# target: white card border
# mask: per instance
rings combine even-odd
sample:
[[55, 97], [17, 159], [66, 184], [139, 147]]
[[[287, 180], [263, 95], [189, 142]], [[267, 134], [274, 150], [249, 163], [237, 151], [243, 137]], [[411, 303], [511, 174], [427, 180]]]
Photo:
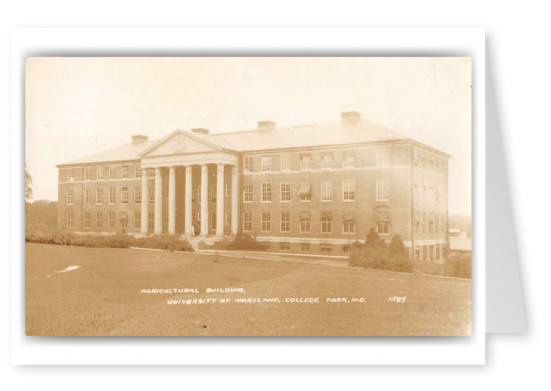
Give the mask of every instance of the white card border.
[[[88, 365], [166, 365], [170, 364], [201, 365], [209, 364], [230, 365], [434, 365], [459, 364], [485, 364], [485, 56], [484, 29], [476, 28], [461, 29], [327, 28], [222, 28], [159, 29], [67, 28], [43, 29], [12, 29], [11, 39], [10, 124], [10, 229], [10, 356], [13, 364], [22, 365], [46, 364], [57, 365], [83, 364]], [[236, 338], [174, 337], [170, 338], [90, 337], [26, 337], [24, 333], [25, 310], [24, 293], [24, 215], [23, 200], [24, 122], [24, 59], [29, 56], [50, 55], [84, 56], [98, 54], [110, 56], [245, 55], [306, 55], [471, 56], [473, 73], [473, 330], [472, 337], [388, 337], [294, 338], [272, 337]]]

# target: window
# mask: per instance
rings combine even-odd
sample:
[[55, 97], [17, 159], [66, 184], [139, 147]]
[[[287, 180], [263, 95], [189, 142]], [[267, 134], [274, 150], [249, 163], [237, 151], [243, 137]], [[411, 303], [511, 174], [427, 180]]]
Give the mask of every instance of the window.
[[441, 259], [440, 248], [440, 246], [436, 245], [435, 248], [435, 260], [438, 261]]
[[110, 229], [114, 229], [115, 227], [115, 213], [113, 212], [109, 212], [108, 215], [108, 228]]
[[434, 233], [436, 233], [436, 234], [440, 233], [440, 216], [438, 213], [435, 217], [435, 224]]
[[247, 186], [243, 188], [243, 201], [246, 202], [252, 202], [253, 200], [253, 191], [251, 186]]
[[420, 202], [420, 187], [418, 183], [414, 184], [414, 201], [418, 202], [419, 200]]
[[354, 234], [355, 232], [355, 217], [352, 213], [348, 213], [343, 216], [343, 234]]
[[217, 216], [216, 212], [212, 212], [210, 216], [210, 226], [212, 230], [216, 230], [217, 226]]
[[389, 155], [389, 149], [387, 148], [377, 148], [376, 153], [377, 157], [376, 164], [379, 167], [383, 167], [388, 166], [390, 162]]
[[389, 233], [389, 231], [390, 225], [388, 221], [378, 221], [377, 224], [377, 233], [380, 235], [388, 235]]
[[342, 248], [342, 253], [347, 254], [349, 254], [351, 251], [351, 246], [349, 245], [343, 245]]
[[264, 232], [270, 232], [271, 230], [271, 213], [267, 212], [263, 212], [261, 215], [261, 231]]
[[201, 212], [198, 212], [197, 215], [197, 221], [199, 221], [200, 223], [201, 219]]
[[150, 212], [148, 214], [148, 229], [154, 229], [154, 213]]
[[300, 252], [310, 252], [310, 243], [300, 243]]
[[101, 212], [97, 212], [96, 215], [96, 228], [102, 228], [103, 224], [103, 216]]
[[429, 234], [433, 234], [434, 232], [434, 216], [431, 212], [428, 217], [428, 232]]
[[323, 202], [327, 202], [332, 201], [333, 190], [332, 187], [333, 181], [331, 180], [322, 180], [321, 183], [321, 201]]
[[103, 167], [98, 167], [97, 170], [97, 178], [98, 180], [102, 180], [103, 178]]
[[261, 160], [261, 171], [265, 172], [268, 171], [272, 171], [272, 157], [270, 156], [263, 156]]
[[225, 211], [224, 216], [225, 225], [229, 225], [230, 223], [230, 218], [229, 218], [230, 216], [228, 212], [226, 212]]
[[87, 188], [85, 189], [84, 190], [84, 203], [86, 204], [90, 204], [91, 202], [91, 189]]
[[122, 187], [121, 190], [121, 203], [126, 204], [128, 203], [128, 187]]
[[134, 229], [140, 229], [141, 227], [141, 213], [139, 212], [134, 212]]
[[310, 233], [311, 229], [311, 219], [310, 212], [301, 212], [300, 217], [300, 232], [303, 233]]
[[299, 191], [299, 195], [301, 203], [302, 202], [306, 202], [311, 201], [311, 183], [306, 181], [302, 181], [300, 184]]
[[324, 233], [332, 233], [332, 214], [326, 212], [322, 214], [321, 219], [321, 232]]
[[115, 188], [113, 187], [112, 186], [109, 190], [109, 204], [115, 204]]
[[321, 168], [324, 169], [328, 169], [333, 168], [333, 154], [331, 153], [323, 153], [321, 159]]
[[420, 221], [419, 212], [415, 212], [414, 217], [414, 232], [415, 234], [419, 234], [420, 232]]
[[422, 213], [421, 228], [421, 232], [422, 234], [426, 234], [427, 232], [427, 226], [426, 213], [424, 212]]
[[91, 216], [89, 212], [85, 212], [84, 215], [84, 228], [91, 228]]
[[415, 167], [419, 166], [419, 152], [416, 150], [414, 150], [413, 160], [414, 164]]
[[96, 204], [103, 204], [103, 189], [96, 189]]
[[291, 201], [291, 194], [290, 187], [290, 183], [286, 182], [284, 182], [280, 184], [280, 201], [285, 202]]
[[289, 242], [281, 242], [279, 243], [280, 251], [290, 251], [290, 247], [291, 247]]
[[291, 228], [290, 216], [290, 212], [281, 212], [280, 215], [280, 232], [290, 232]]
[[67, 205], [72, 205], [73, 203], [73, 189], [69, 188], [70, 189], [67, 189], [66, 199], [67, 201]]
[[243, 231], [252, 231], [252, 213], [250, 212], [247, 212], [243, 213]]
[[300, 155], [300, 169], [303, 170], [308, 170], [312, 168], [312, 158], [311, 154], [304, 154]]
[[261, 196], [262, 194], [261, 201], [264, 202], [271, 202], [271, 183], [269, 182], [265, 182], [261, 184]]
[[290, 158], [289, 154], [282, 154], [280, 157], [280, 170], [283, 171], [289, 171], [290, 169]]
[[244, 172], [253, 172], [253, 157], [245, 157], [244, 160]]
[[350, 154], [345, 154], [343, 157], [343, 168], [354, 168], [355, 166], [355, 159], [354, 155]]
[[128, 177], [128, 168], [127, 166], [123, 166], [122, 169], [122, 177], [123, 179], [127, 179]]
[[128, 213], [126, 212], [121, 212], [120, 223], [120, 228], [122, 229], [126, 229], [128, 226]]
[[342, 183], [343, 199], [343, 201], [354, 201], [355, 199], [355, 180], [353, 179], [344, 179]]
[[390, 208], [383, 206], [375, 208], [374, 212], [376, 223], [377, 233], [380, 235], [390, 235], [390, 222], [391, 224], [390, 215]]
[[112, 166], [110, 167], [109, 168], [109, 179], [115, 179], [116, 177], [116, 167]]
[[86, 167], [84, 170], [84, 180], [91, 180], [92, 178], [92, 168], [90, 167]]
[[139, 204], [140, 202], [141, 204], [141, 188], [142, 187], [138, 186], [134, 188], [134, 202]]
[[330, 253], [332, 252], [332, 248], [331, 244], [327, 244], [323, 243], [321, 244], [320, 245], [320, 251], [323, 253]]
[[67, 228], [72, 228], [73, 226], [73, 212], [71, 211], [67, 211], [66, 220], [66, 221]]
[[140, 165], [136, 165], [134, 166], [135, 168], [135, 176], [136, 178], [140, 178], [141, 176], [141, 170]]
[[210, 191], [211, 190], [210, 199], [211, 201], [209, 202], [216, 203], [217, 201], [217, 185], [211, 185]]
[[154, 177], [155, 175], [155, 169], [151, 168], [148, 168], [147, 171], [148, 177]]
[[154, 203], [155, 201], [155, 186], [149, 186], [148, 189], [148, 202], [150, 203]]
[[225, 184], [225, 196], [228, 197], [231, 195], [231, 188], [229, 184]]
[[389, 179], [387, 178], [377, 178], [376, 181], [376, 200], [379, 201], [388, 201], [389, 199]]
[[74, 174], [73, 169], [68, 169], [67, 172], [67, 177], [69, 182], [73, 182], [74, 180]]

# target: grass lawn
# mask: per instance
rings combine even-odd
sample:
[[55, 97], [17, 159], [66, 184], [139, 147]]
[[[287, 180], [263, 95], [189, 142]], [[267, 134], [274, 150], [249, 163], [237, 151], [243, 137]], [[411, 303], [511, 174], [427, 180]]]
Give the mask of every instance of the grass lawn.
[[[92, 248], [26, 243], [26, 335], [98, 336], [103, 335], [132, 336], [178, 336], [182, 335], [227, 336], [249, 336], [270, 335], [301, 336], [450, 335], [471, 335], [471, 282], [467, 281], [305, 264], [209, 256], [191, 253], [176, 253], [110, 248]], [[171, 289], [197, 289], [199, 293], [149, 294], [140, 292], [144, 289]], [[238, 298], [270, 298], [279, 297], [280, 303], [235, 303]], [[217, 298], [217, 302], [204, 304], [168, 304], [168, 300], [207, 299]], [[206, 288], [243, 288], [244, 293], [205, 293]], [[285, 298], [319, 298], [320, 303], [286, 303]], [[347, 297], [348, 303], [327, 303], [326, 298]], [[404, 304], [388, 300], [394, 296], [407, 298]], [[79, 264], [80, 269], [59, 273], [55, 272]], [[352, 298], [364, 298], [364, 302], [351, 302]], [[228, 303], [220, 303], [220, 299], [230, 299]]]

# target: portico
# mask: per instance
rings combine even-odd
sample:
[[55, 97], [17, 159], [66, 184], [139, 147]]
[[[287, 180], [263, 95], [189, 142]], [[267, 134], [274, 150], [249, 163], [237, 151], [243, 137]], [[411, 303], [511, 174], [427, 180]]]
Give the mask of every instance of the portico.
[[[236, 233], [238, 225], [237, 195], [238, 189], [237, 154], [230, 150], [225, 150], [187, 132], [177, 130], [140, 154], [142, 174], [141, 192], [142, 196], [141, 211], [141, 233], [172, 233], [194, 234], [204, 236], [212, 235], [221, 236]], [[154, 226], [151, 230], [149, 217], [151, 200], [154, 203]], [[154, 170], [154, 182], [151, 183], [151, 170]], [[149, 198], [150, 194], [154, 195], [154, 201]], [[150, 191], [153, 185], [154, 192]]]

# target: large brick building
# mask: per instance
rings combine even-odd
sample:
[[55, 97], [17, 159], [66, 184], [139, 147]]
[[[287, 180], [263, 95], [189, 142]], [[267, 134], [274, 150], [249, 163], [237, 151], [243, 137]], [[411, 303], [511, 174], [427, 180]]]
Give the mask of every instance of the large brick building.
[[160, 141], [149, 141], [146, 136], [133, 136], [131, 143], [70, 162], [59, 165], [59, 226], [81, 233], [114, 233], [123, 229], [128, 233], [143, 234], [167, 232], [222, 237], [240, 231], [256, 236], [258, 240], [269, 243], [272, 251], [342, 254], [348, 252], [353, 241], [364, 240], [371, 228], [376, 229], [381, 237], [389, 239], [398, 233], [414, 258], [438, 261], [443, 260], [447, 237], [447, 171], [449, 155], [360, 117], [358, 112], [341, 113], [341, 122], [280, 128], [270, 121], [260, 121], [256, 130], [210, 135], [207, 129], [176, 130]]

